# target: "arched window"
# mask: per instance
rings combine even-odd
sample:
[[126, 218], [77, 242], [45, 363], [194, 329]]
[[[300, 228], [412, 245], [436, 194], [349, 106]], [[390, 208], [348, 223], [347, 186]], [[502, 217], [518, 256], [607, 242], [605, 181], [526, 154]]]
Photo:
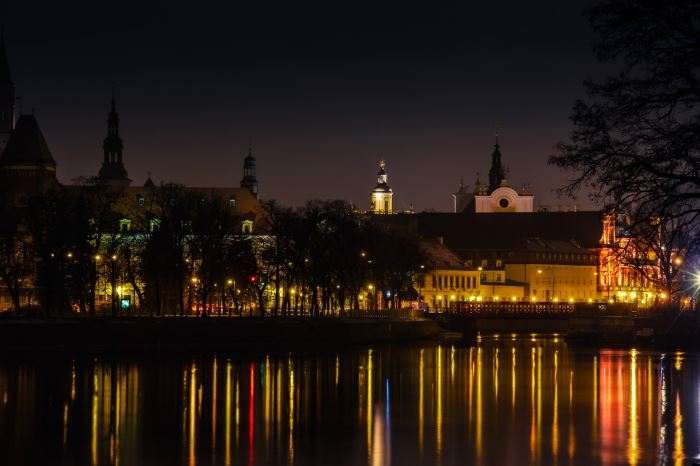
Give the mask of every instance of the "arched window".
[[253, 221], [251, 220], [244, 220], [242, 223], [242, 233], [247, 234], [252, 234], [253, 230]]

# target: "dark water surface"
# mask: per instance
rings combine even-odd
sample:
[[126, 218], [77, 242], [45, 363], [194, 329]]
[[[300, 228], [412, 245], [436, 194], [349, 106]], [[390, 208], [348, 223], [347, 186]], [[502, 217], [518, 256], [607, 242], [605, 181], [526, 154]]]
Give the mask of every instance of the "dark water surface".
[[442, 345], [374, 346], [341, 351], [274, 353], [92, 357], [58, 354], [0, 360], [0, 465], [279, 465], [562, 464], [598, 465], [629, 464], [691, 464], [699, 453], [700, 395], [700, 359], [696, 353], [664, 353], [633, 350], [575, 349], [558, 338], [488, 337], [472, 347]]

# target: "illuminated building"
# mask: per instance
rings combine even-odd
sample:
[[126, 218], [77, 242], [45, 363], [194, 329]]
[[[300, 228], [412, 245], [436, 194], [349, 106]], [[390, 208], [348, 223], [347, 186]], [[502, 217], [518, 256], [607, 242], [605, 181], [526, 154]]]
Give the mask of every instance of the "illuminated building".
[[599, 285], [603, 296], [607, 299], [623, 302], [641, 302], [648, 304], [664, 299], [663, 294], [659, 293], [651, 280], [659, 275], [658, 261], [653, 251], [643, 251], [638, 248], [633, 237], [625, 226], [625, 217], [612, 213], [604, 216], [599, 261]]
[[388, 175], [386, 169], [386, 164], [384, 160], [380, 160], [378, 163], [379, 169], [377, 176], [377, 183], [371, 192], [370, 203], [370, 212], [377, 214], [391, 214], [393, 211], [393, 192], [388, 183]]
[[526, 284], [507, 279], [504, 268], [487, 270], [465, 261], [449, 249], [439, 239], [436, 241], [423, 241], [421, 244], [426, 260], [423, 271], [417, 278], [417, 290], [428, 307], [434, 309], [454, 307], [459, 303], [470, 302], [495, 301], [510, 301], [514, 297], [518, 302], [525, 298]]
[[[57, 177], [57, 166], [34, 114], [21, 114], [15, 123], [14, 115], [15, 93], [7, 58], [4, 41], [0, 45], [0, 194], [7, 203], [9, 214], [22, 216], [22, 209], [30, 196], [55, 190], [69, 191], [79, 188], [72, 185], [61, 185]], [[112, 95], [107, 120], [107, 133], [102, 144], [102, 161], [98, 174], [87, 183], [96, 184], [106, 190], [114, 190], [121, 195], [115, 209], [121, 216], [114, 222], [112, 235], [121, 240], [138, 237], [152, 231], [158, 223], [158, 204], [155, 199], [156, 185], [149, 174], [142, 186], [134, 186], [128, 175], [124, 158], [124, 142], [120, 133], [120, 117], [117, 111], [116, 99]], [[256, 162], [250, 147], [243, 163], [243, 176], [239, 187], [232, 186], [218, 187], [184, 187], [188, 194], [205, 198], [220, 197], [239, 220], [232, 234], [259, 235], [265, 231], [266, 217], [258, 196], [258, 182], [256, 176]], [[118, 295], [120, 305], [127, 307], [136, 303], [137, 295], [127, 277], [119, 276], [114, 290]], [[111, 283], [106, 283], [103, 278], [97, 285], [96, 295], [98, 303], [111, 302]], [[22, 297], [22, 305], [31, 304], [36, 295], [33, 285], [25, 282]], [[95, 255], [96, 266], [108, 271], [114, 260], [110, 256]], [[13, 306], [3, 284], [0, 288], [0, 312]], [[110, 241], [110, 235], [104, 235], [102, 241]]]
[[453, 213], [520, 213], [533, 212], [534, 204], [534, 197], [526, 186], [519, 191], [510, 186], [505, 177], [505, 170], [502, 163], [502, 155], [500, 151], [500, 145], [496, 142], [491, 157], [491, 167], [489, 171], [489, 182], [488, 186], [483, 185], [478, 174], [476, 180], [473, 192], [471, 194], [461, 180], [458, 191], [452, 195], [454, 202]]
[[488, 186], [482, 185], [478, 178], [472, 194], [462, 181], [453, 196], [453, 213], [426, 212], [414, 214], [400, 214], [377, 220], [402, 226], [424, 240], [439, 239], [442, 245], [452, 251], [467, 269], [480, 269], [478, 296], [485, 300], [527, 300], [535, 302], [588, 302], [608, 300], [608, 288], [605, 284], [614, 275], [619, 287], [624, 286], [628, 301], [635, 299], [640, 302], [644, 294], [636, 281], [640, 278], [630, 269], [621, 268], [617, 259], [611, 252], [611, 241], [629, 241], [629, 238], [610, 239], [609, 215], [599, 211], [534, 211], [534, 196], [524, 189], [519, 192], [507, 185], [499, 144], [492, 152]]

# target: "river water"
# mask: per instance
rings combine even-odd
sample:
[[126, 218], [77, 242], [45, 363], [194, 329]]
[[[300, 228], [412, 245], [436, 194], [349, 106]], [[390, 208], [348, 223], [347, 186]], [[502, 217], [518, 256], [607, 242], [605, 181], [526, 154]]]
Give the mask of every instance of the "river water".
[[305, 465], [552, 464], [608, 465], [627, 464], [691, 464], [700, 452], [698, 439], [700, 420], [700, 359], [696, 353], [666, 353], [637, 350], [574, 348], [557, 337], [489, 336], [474, 345], [447, 345], [429, 344], [357, 347], [339, 351], [88, 357], [58, 354], [0, 359], [0, 465]]

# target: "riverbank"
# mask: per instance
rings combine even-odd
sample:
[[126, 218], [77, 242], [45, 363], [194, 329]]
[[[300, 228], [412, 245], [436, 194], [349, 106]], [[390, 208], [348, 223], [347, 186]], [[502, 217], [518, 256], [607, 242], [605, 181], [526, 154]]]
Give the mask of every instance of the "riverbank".
[[437, 339], [441, 331], [440, 325], [431, 320], [349, 319], [321, 318], [289, 318], [285, 319], [168, 317], [164, 318], [139, 317], [135, 318], [102, 318], [96, 319], [78, 318], [47, 320], [36, 320], [24, 319], [0, 321], [0, 349], [18, 351], [44, 351], [63, 350], [96, 351], [171, 350], [179, 351], [226, 350], [249, 348], [277, 349], [400, 342]]

